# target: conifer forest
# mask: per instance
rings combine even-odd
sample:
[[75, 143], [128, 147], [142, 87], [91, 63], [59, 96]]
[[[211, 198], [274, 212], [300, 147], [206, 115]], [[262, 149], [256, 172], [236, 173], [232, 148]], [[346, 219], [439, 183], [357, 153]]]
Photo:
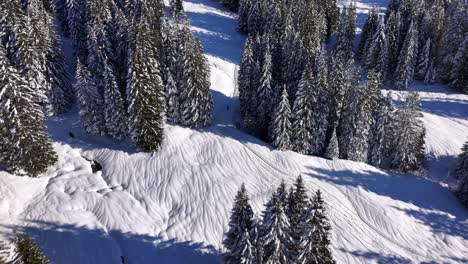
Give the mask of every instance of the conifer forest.
[[408, 263], [468, 263], [468, 0], [0, 0], [0, 264], [100, 264], [193, 263], [260, 264]]

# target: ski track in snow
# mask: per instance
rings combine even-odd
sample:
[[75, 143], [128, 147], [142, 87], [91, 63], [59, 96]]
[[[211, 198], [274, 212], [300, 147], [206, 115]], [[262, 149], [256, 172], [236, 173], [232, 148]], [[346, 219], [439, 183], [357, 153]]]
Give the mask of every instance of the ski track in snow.
[[[415, 83], [412, 88], [419, 92], [423, 101], [423, 121], [427, 128], [426, 149], [427, 159], [425, 177], [388, 173], [366, 164], [349, 161], [331, 161], [290, 152], [275, 151], [267, 144], [238, 130], [239, 115], [236, 85], [237, 69], [245, 37], [236, 31], [236, 14], [227, 11], [213, 0], [191, 0], [183, 3], [192, 24], [192, 31], [201, 38], [211, 67], [211, 78], [214, 107], [213, 125], [208, 128], [195, 130], [168, 125], [166, 139], [160, 152], [153, 154], [136, 153], [130, 141], [117, 142], [109, 139], [87, 135], [80, 131], [77, 108], [63, 116], [51, 118], [48, 125], [60, 157], [58, 164], [40, 178], [17, 177], [0, 171], [0, 237], [11, 239], [13, 230], [26, 231], [34, 236], [54, 263], [121, 263], [120, 256], [124, 256], [126, 263], [221, 263], [222, 235], [226, 230], [233, 199], [241, 183], [245, 182], [251, 198], [253, 207], [259, 217], [264, 204], [282, 179], [290, 185], [300, 173], [310, 191], [321, 189], [328, 206], [333, 229], [332, 242], [337, 263], [468, 263], [468, 212], [447, 189], [452, 182], [450, 173], [462, 145], [468, 136], [468, 96], [455, 93], [440, 85], [425, 86]], [[362, 0], [357, 3], [359, 26], [372, 6], [386, 6], [386, 1]], [[103, 172], [92, 173], [89, 162], [80, 156], [98, 160], [103, 166]], [[394, 101], [399, 102], [406, 92], [393, 91]], [[74, 67], [70, 56], [68, 40], [64, 40], [70, 68]], [[67, 137], [70, 130], [77, 136], [74, 140]]]

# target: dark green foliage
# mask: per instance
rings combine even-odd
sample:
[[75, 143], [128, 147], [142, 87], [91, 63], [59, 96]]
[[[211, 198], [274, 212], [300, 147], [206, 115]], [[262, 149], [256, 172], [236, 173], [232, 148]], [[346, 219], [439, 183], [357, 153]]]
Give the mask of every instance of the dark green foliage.
[[130, 132], [133, 140], [140, 150], [146, 152], [152, 152], [158, 150], [163, 140], [164, 134], [165, 112], [165, 99], [164, 90], [157, 61], [153, 52], [154, 43], [152, 37], [149, 27], [146, 23], [142, 22], [137, 29], [135, 44], [135, 49], [130, 52], [130, 61], [127, 85], [127, 100], [129, 104], [129, 114]]
[[236, 196], [234, 202], [229, 223], [229, 229], [226, 233], [223, 242], [226, 251], [224, 255], [224, 263], [241, 263], [241, 259], [247, 258], [250, 259], [255, 256], [254, 243], [250, 237], [252, 231], [253, 233], [254, 225], [253, 218], [254, 214], [250, 205], [249, 198], [244, 183], [241, 187]]
[[15, 245], [16, 243], [15, 256], [13, 263], [24, 264], [47, 264], [51, 262], [48, 259], [44, 254], [40, 248], [32, 238], [25, 234], [19, 234], [16, 238]]

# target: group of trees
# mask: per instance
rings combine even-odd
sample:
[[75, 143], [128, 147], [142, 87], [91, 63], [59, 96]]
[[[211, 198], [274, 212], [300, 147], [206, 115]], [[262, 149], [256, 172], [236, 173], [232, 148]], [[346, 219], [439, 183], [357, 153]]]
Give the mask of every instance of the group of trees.
[[73, 91], [65, 63], [60, 41], [52, 22], [53, 16], [53, 9], [47, 5], [48, 1], [36, 0], [28, 1], [1, 1], [0, 6], [0, 167], [11, 173], [27, 174], [34, 176], [44, 172], [48, 167], [56, 162], [57, 158], [52, 148], [51, 141], [45, 130], [45, 116], [63, 113], [68, 109], [73, 99]]
[[284, 182], [274, 191], [263, 212], [263, 218], [260, 220], [256, 218], [251, 207], [246, 189], [243, 183], [236, 196], [230, 218], [229, 227], [223, 242], [225, 248], [224, 263], [242, 263], [247, 264], [278, 263], [335, 263], [330, 246], [330, 237], [331, 227], [321, 192], [318, 190], [310, 201], [302, 179], [300, 175], [288, 192]]
[[463, 92], [468, 93], [468, 66], [466, 62], [468, 58], [468, 19], [466, 15], [468, 11], [468, 5], [467, 1], [421, 0], [404, 1], [400, 0], [393, 0], [390, 4], [385, 17], [379, 18], [378, 9], [374, 8], [370, 13], [364, 25], [358, 49], [357, 56], [365, 69], [380, 73], [384, 80], [391, 82], [398, 89], [406, 89], [413, 79], [419, 80], [425, 83], [432, 83], [436, 81], [446, 82]]
[[462, 149], [462, 153], [459, 156], [458, 163], [455, 170], [455, 178], [458, 180], [459, 184], [457, 189], [455, 190], [456, 194], [462, 202], [463, 203], [468, 207], [468, 141], [463, 145]]
[[[354, 6], [344, 8], [340, 15], [334, 1], [296, 1], [294, 5], [290, 5], [289, 1], [247, 1], [240, 1], [239, 14], [239, 29], [248, 33], [239, 73], [239, 97], [244, 129], [248, 132], [270, 142], [280, 150], [293, 150], [303, 154], [323, 156], [330, 159], [340, 158], [369, 163], [384, 168], [407, 172], [414, 172], [420, 169], [423, 154], [425, 130], [420, 118], [421, 103], [417, 93], [408, 93], [401, 106], [396, 109], [392, 106], [391, 94], [384, 96], [380, 90], [385, 77], [384, 73], [376, 66], [366, 72], [367, 82], [363, 84], [361, 80], [361, 68], [355, 63], [354, 48], [356, 10]], [[336, 29], [336, 42], [330, 55], [325, 51], [324, 44]], [[369, 21], [364, 31], [369, 33], [370, 29]], [[371, 54], [363, 48], [362, 56]], [[367, 48], [376, 52], [379, 48], [375, 47]], [[384, 27], [381, 22], [377, 28]], [[378, 54], [372, 57], [379, 58]]]
[[0, 241], [0, 264], [46, 264], [50, 263], [49, 261], [35, 241], [26, 234], [17, 234], [15, 242], [15, 249], [11, 257], [9, 250], [5, 244]]
[[113, 0], [96, 1], [84, 0], [57, 0], [56, 8], [62, 29], [71, 39], [77, 59], [76, 90], [82, 126], [86, 132], [122, 139], [130, 135], [139, 149], [146, 152], [157, 151], [163, 139], [163, 129], [167, 118], [170, 122], [190, 127], [201, 127], [209, 125], [211, 121], [211, 96], [209, 92], [209, 66], [203, 52], [200, 40], [190, 33], [188, 20], [185, 15], [180, 1], [172, 1], [173, 19], [170, 23], [164, 14], [164, 3], [159, 0], [148, 0], [144, 1], [130, 0], [125, 2]]

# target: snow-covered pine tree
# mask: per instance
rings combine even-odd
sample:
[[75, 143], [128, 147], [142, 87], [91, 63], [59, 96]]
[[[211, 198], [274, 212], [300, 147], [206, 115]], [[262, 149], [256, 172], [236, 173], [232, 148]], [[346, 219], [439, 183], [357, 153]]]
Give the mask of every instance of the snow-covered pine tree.
[[[234, 204], [231, 213], [229, 224], [229, 229], [226, 233], [223, 242], [224, 247], [226, 251], [223, 256], [224, 260], [224, 263], [241, 263], [242, 257], [248, 257], [244, 254], [255, 256], [255, 250], [254, 250], [249, 237], [250, 233], [254, 228], [254, 222], [253, 220], [254, 214], [250, 204], [248, 195], [244, 184], [242, 184], [239, 191], [238, 191], [234, 200]], [[254, 252], [243, 252], [246, 250]]]
[[240, 0], [239, 3], [239, 8], [238, 12], [239, 16], [238, 21], [238, 27], [239, 31], [246, 33], [247, 33], [248, 27], [248, 19], [250, 11], [252, 4], [252, 0]]
[[183, 0], [170, 0], [170, 4], [171, 10], [173, 17], [177, 17], [176, 18], [184, 15]]
[[462, 149], [462, 153], [460, 153], [455, 171], [455, 177], [458, 179], [468, 178], [468, 141], [463, 145]]
[[76, 79], [74, 86], [77, 97], [77, 103], [79, 107], [79, 111], [80, 119], [81, 126], [85, 132], [93, 134], [100, 134], [103, 129], [105, 125], [104, 115], [102, 114], [103, 104], [104, 104], [102, 98], [99, 94], [93, 82], [91, 75], [88, 70], [86, 66], [82, 64], [78, 58], [77, 62]]
[[314, 122], [312, 154], [317, 155], [323, 154], [326, 142], [327, 133], [329, 122], [328, 118], [330, 110], [329, 103], [330, 105], [330, 92], [328, 88], [328, 68], [326, 51], [323, 46], [322, 46], [314, 58], [314, 72], [313, 93], [316, 98], [315, 103], [312, 107], [313, 117]]
[[326, 22], [326, 27], [327, 25], [326, 32], [326, 41], [329, 41], [333, 33], [335, 32], [338, 25], [338, 21], [340, 13], [340, 10], [337, 4], [337, 0], [325, 0], [324, 7]]
[[459, 185], [455, 192], [456, 194], [464, 205], [468, 207], [468, 177], [466, 177], [461, 180], [460, 181]]
[[336, 129], [333, 129], [329, 142], [324, 154], [324, 157], [331, 160], [335, 160], [339, 158], [339, 148], [338, 141], [336, 133]]
[[180, 44], [179, 51], [181, 52], [182, 72], [181, 74], [183, 82], [179, 87], [180, 103], [180, 110], [181, 116], [180, 124], [189, 127], [206, 127], [211, 123], [212, 115], [211, 111], [212, 105], [209, 76], [210, 72], [209, 65], [206, 58], [203, 53], [203, 48], [199, 39], [194, 36], [191, 32], [188, 24], [182, 23], [179, 29], [179, 38]]
[[24, 77], [35, 94], [34, 99], [36, 102], [42, 106], [47, 102], [48, 87], [45, 75], [46, 69], [46, 55], [49, 48], [49, 37], [47, 34], [47, 19], [42, 16], [48, 16], [39, 0], [34, 0], [29, 3], [29, 10], [27, 15], [22, 16], [17, 27], [17, 38], [18, 44], [15, 56], [18, 60], [16, 65], [20, 72]]
[[293, 150], [302, 154], [311, 154], [313, 150], [313, 133], [315, 122], [312, 110], [312, 106], [317, 98], [312, 98], [312, 83], [314, 82], [312, 72], [311, 66], [308, 65], [299, 84], [299, 87], [297, 91], [292, 111], [292, 116], [293, 118], [291, 136], [292, 134], [292, 144]]
[[431, 45], [432, 41], [429, 37], [425, 42], [424, 46], [420, 49], [418, 56], [418, 60], [415, 69], [415, 77], [417, 80], [424, 81], [431, 62], [430, 60], [431, 58]]
[[68, 25], [70, 33], [70, 37], [74, 50], [76, 57], [82, 62], [86, 62], [88, 57], [87, 42], [87, 31], [88, 23], [87, 4], [86, 0], [66, 0]]
[[289, 103], [288, 95], [285, 87], [283, 87], [281, 99], [274, 112], [271, 128], [272, 142], [275, 147], [279, 150], [289, 150], [292, 148], [291, 139], [292, 135], [291, 114], [291, 109]]
[[360, 82], [360, 75], [359, 69], [355, 68], [351, 63], [346, 69], [346, 76], [344, 92], [346, 95], [344, 99], [337, 131], [339, 146], [340, 158], [344, 159], [348, 159], [349, 151], [351, 147], [351, 141], [355, 135], [357, 119], [359, 109], [358, 108], [363, 97], [363, 88]]
[[16, 264], [17, 263], [45, 264], [49, 264], [50, 262], [46, 255], [42, 251], [40, 247], [37, 244], [32, 238], [25, 234], [20, 234], [16, 236], [15, 245], [16, 245], [15, 250], [15, 254], [12, 263]]
[[329, 82], [328, 86], [330, 95], [330, 108], [329, 127], [337, 127], [341, 114], [343, 106], [343, 102], [347, 87], [347, 83], [346, 72], [344, 63], [340, 57], [336, 57], [331, 56], [330, 68], [329, 75]]
[[256, 264], [257, 262], [256, 250], [255, 246], [256, 245], [251, 242], [251, 238], [249, 233], [248, 230], [245, 230], [242, 235], [239, 244], [239, 250], [240, 256], [237, 262], [233, 262], [225, 261], [225, 263], [230, 263], [249, 264]]
[[48, 91], [48, 102], [46, 108], [48, 115], [55, 115], [63, 113], [69, 110], [74, 98], [74, 93], [67, 67], [65, 63], [65, 59], [59, 38], [55, 31], [50, 33], [51, 39], [51, 45], [47, 54], [46, 71], [46, 81], [49, 86]]
[[288, 198], [290, 194], [286, 188], [287, 188], [286, 184], [284, 180], [282, 180], [276, 191], [278, 198], [281, 202], [284, 209], [287, 215], [288, 207]]
[[368, 50], [372, 42], [373, 37], [376, 31], [379, 24], [379, 20], [378, 9], [377, 7], [373, 7], [369, 13], [362, 29], [360, 41], [359, 43], [357, 55], [358, 59], [362, 59], [363, 57], [365, 58]]
[[180, 112], [179, 99], [179, 93], [177, 85], [169, 69], [166, 68], [166, 73], [165, 75], [167, 79], [166, 87], [167, 101], [167, 121], [171, 123], [176, 124], [178, 123], [180, 119], [180, 115], [179, 110]]
[[400, 34], [401, 20], [399, 12], [392, 11], [387, 18], [386, 26], [385, 30], [385, 34], [388, 44], [388, 63], [387, 72], [385, 75], [386, 79], [385, 80], [393, 78], [393, 74], [398, 64], [398, 57], [400, 49], [401, 36]]
[[332, 251], [330, 247], [331, 242], [330, 239], [331, 226], [327, 214], [324, 202], [320, 190], [317, 191], [311, 203], [303, 222], [301, 223], [303, 231], [300, 242], [300, 246], [301, 250], [297, 260], [297, 262], [302, 264], [309, 263], [332, 264], [336, 263], [333, 257]]
[[246, 41], [242, 58], [239, 71], [238, 80], [238, 89], [239, 93], [240, 109], [241, 117], [243, 121], [243, 127], [249, 132], [255, 131], [254, 126], [255, 128], [256, 122], [257, 100], [255, 100], [256, 90], [257, 87], [254, 87], [254, 78], [258, 78], [255, 75], [256, 71], [256, 67], [254, 58], [253, 49], [252, 43], [253, 41], [251, 36], [249, 36]]
[[301, 31], [301, 35], [304, 47], [308, 55], [312, 55], [316, 54], [319, 50], [321, 46], [321, 42], [325, 37], [327, 28], [326, 21], [325, 13], [319, 11], [319, 5], [314, 1], [306, 1], [304, 6], [305, 10], [303, 10], [304, 14], [300, 23]]
[[272, 113], [273, 108], [274, 98], [272, 83], [272, 57], [271, 57], [269, 45], [267, 44], [262, 65], [262, 68], [260, 80], [260, 84], [257, 89], [257, 94], [254, 100], [258, 100], [257, 113], [256, 117], [258, 132], [258, 134], [261, 138], [266, 139], [268, 133], [267, 132], [270, 125], [270, 121], [273, 118]]
[[368, 162], [372, 165], [379, 167], [384, 167], [386, 155], [386, 151], [388, 148], [386, 139], [387, 138], [387, 131], [392, 119], [393, 110], [391, 92], [389, 92], [386, 97], [382, 97], [378, 102], [378, 105], [374, 115], [374, 121], [370, 131], [369, 147], [369, 151]]
[[289, 197], [287, 215], [290, 223], [291, 237], [292, 238], [291, 245], [289, 246], [292, 259], [296, 259], [299, 255], [301, 250], [300, 246], [300, 242], [303, 229], [301, 223], [306, 215], [307, 209], [309, 205], [309, 201], [303, 180], [301, 175], [299, 175], [294, 185], [294, 189], [291, 193]]
[[388, 63], [389, 63], [388, 52], [388, 42], [385, 33], [385, 24], [383, 18], [379, 23], [377, 28], [374, 34], [370, 39], [366, 53], [363, 58], [365, 58], [365, 62], [367, 70], [370, 70], [380, 75], [382, 80], [386, 78]]
[[352, 3], [348, 8], [344, 8], [341, 14], [339, 27], [337, 35], [337, 40], [334, 48], [332, 54], [333, 57], [342, 59], [343, 63], [347, 63], [349, 60], [354, 59], [354, 45], [356, 22], [356, 7]]
[[128, 134], [127, 115], [124, 104], [124, 99], [121, 93], [111, 69], [108, 63], [104, 63], [104, 69], [103, 76], [106, 80], [104, 90], [104, 116], [106, 129], [105, 130], [108, 135], [116, 139], [121, 139], [125, 138]]
[[135, 49], [130, 51], [129, 68], [127, 86], [127, 95], [130, 132], [133, 140], [139, 149], [145, 152], [153, 152], [158, 150], [164, 138], [164, 131], [166, 104], [164, 89], [160, 75], [159, 65], [154, 54], [154, 42], [148, 24], [143, 20], [137, 27], [135, 42]]
[[421, 120], [422, 115], [421, 110], [421, 101], [417, 92], [410, 92], [406, 97], [401, 107], [398, 108], [394, 116], [390, 131], [391, 141], [389, 145], [391, 147], [388, 153], [390, 153], [390, 168], [405, 173], [411, 173], [418, 172], [421, 168], [422, 162], [424, 155], [424, 144], [425, 130], [424, 125]]
[[283, 264], [290, 263], [290, 256], [288, 248], [291, 242], [289, 222], [281, 203], [281, 202], [274, 191], [269, 201], [266, 205], [263, 215], [261, 234], [260, 238], [263, 244], [263, 248], [264, 252], [263, 257], [263, 263], [270, 264]]
[[455, 56], [453, 59], [453, 67], [450, 74], [450, 81], [451, 79], [450, 85], [455, 88], [467, 94], [468, 94], [468, 67], [467, 63], [468, 59], [468, 29], [465, 35], [464, 41], [461, 43]]
[[354, 161], [363, 162], [368, 162], [369, 140], [369, 135], [371, 126], [373, 123], [373, 116], [376, 110], [377, 104], [382, 97], [380, 90], [381, 82], [379, 75], [371, 71], [367, 75], [367, 83], [363, 91], [359, 102], [357, 108], [354, 127], [351, 139], [349, 143], [347, 158]]
[[53, 150], [50, 139], [45, 132], [45, 118], [40, 106], [35, 102], [34, 98], [36, 94], [32, 85], [19, 74], [15, 68], [10, 65], [6, 57], [6, 53], [1, 45], [0, 48], [0, 135], [0, 162], [10, 173], [26, 173], [31, 176], [35, 176], [46, 171], [47, 167], [54, 164], [57, 160], [57, 156]]
[[400, 53], [398, 57], [398, 64], [394, 74], [394, 84], [397, 89], [403, 90], [407, 89], [410, 82], [413, 78], [417, 52], [417, 41], [418, 35], [417, 26], [413, 20], [410, 25], [404, 41], [403, 46]]

